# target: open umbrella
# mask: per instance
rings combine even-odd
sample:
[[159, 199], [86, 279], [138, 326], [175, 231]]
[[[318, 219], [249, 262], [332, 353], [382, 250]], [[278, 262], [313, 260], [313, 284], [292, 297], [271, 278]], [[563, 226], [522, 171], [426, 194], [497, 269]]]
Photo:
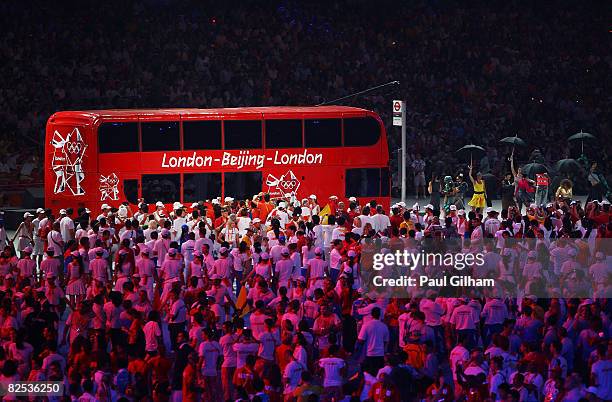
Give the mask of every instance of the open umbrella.
[[583, 132], [581, 129], [581, 131], [573, 135], [568, 138], [569, 141], [580, 140], [581, 142], [581, 153], [584, 153], [584, 140], [595, 139], [597, 138], [593, 135], [589, 133]]
[[513, 150], [515, 146], [526, 146], [526, 145], [525, 141], [517, 136], [513, 136], [515, 137], [506, 137], [500, 140], [501, 143], [505, 143], [513, 145]]
[[582, 170], [582, 169], [579, 163], [574, 159], [563, 159], [558, 161], [555, 165], [555, 169], [560, 173], [576, 173]]
[[527, 176], [531, 178], [534, 178], [536, 174], [548, 172], [548, 170], [546, 166], [542, 164], [536, 163], [531, 163], [524, 165], [522, 168], [522, 172]]
[[485, 152], [485, 150], [483, 147], [472, 144], [468, 144], [457, 150], [456, 152], [461, 154], [461, 155], [465, 156], [469, 155], [470, 159], [471, 160], [472, 160], [474, 155], [479, 156], [483, 156]]

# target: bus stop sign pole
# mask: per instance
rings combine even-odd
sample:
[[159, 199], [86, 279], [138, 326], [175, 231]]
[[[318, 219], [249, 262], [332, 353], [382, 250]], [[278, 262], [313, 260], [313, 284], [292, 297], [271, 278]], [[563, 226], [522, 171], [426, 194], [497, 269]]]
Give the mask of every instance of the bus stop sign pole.
[[393, 126], [401, 126], [401, 156], [400, 160], [401, 166], [401, 201], [405, 203], [406, 197], [406, 123], [405, 102], [398, 100], [393, 100]]

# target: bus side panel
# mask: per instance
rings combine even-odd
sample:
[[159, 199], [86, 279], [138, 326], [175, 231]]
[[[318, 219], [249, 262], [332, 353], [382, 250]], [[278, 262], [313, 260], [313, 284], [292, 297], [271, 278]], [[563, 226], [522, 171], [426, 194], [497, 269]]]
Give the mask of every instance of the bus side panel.
[[[335, 196], [348, 207], [348, 198], [354, 194], [345, 194], [346, 184], [346, 169], [351, 167], [342, 165], [312, 166], [302, 166], [288, 165], [288, 166], [263, 170], [262, 181], [262, 191], [270, 193], [271, 198], [292, 198], [292, 194], [298, 201], [307, 198], [311, 195], [315, 195], [322, 209], [329, 201], [329, 197]], [[388, 211], [390, 201], [389, 197], [372, 196], [370, 197], [357, 197], [361, 204], [375, 200]], [[373, 164], [372, 168], [379, 167]], [[227, 196], [232, 194], [224, 194]]]
[[46, 130], [45, 159], [45, 204], [47, 208], [51, 208], [56, 216], [61, 208], [72, 207], [75, 211], [80, 207], [86, 207], [98, 190], [98, 181], [96, 176], [97, 166], [95, 155], [95, 140], [92, 134], [91, 126], [68, 121], [60, 121], [48, 124]]

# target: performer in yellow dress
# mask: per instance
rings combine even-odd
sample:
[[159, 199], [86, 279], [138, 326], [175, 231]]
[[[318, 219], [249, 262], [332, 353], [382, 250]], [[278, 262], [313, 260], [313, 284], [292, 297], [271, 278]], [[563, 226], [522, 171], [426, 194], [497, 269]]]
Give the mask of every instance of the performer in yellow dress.
[[468, 203], [472, 208], [473, 211], [477, 209], [482, 210], [486, 206], [485, 187], [485, 183], [482, 178], [482, 175], [479, 171], [476, 175], [476, 179], [475, 180], [472, 174], [472, 165], [470, 162], [469, 171], [469, 177], [473, 185], [474, 190], [473, 195], [471, 199]]

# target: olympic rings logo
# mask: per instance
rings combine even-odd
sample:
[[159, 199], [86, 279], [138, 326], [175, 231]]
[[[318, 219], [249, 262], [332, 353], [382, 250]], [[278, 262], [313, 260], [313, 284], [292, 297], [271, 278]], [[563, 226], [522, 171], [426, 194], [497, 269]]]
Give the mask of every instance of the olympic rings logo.
[[290, 181], [283, 181], [279, 183], [279, 185], [282, 189], [286, 190], [294, 188], [297, 184], [296, 180], [292, 180]]
[[75, 142], [70, 142], [66, 143], [66, 148], [68, 152], [73, 153], [78, 153], [81, 151], [82, 147], [81, 143]]

